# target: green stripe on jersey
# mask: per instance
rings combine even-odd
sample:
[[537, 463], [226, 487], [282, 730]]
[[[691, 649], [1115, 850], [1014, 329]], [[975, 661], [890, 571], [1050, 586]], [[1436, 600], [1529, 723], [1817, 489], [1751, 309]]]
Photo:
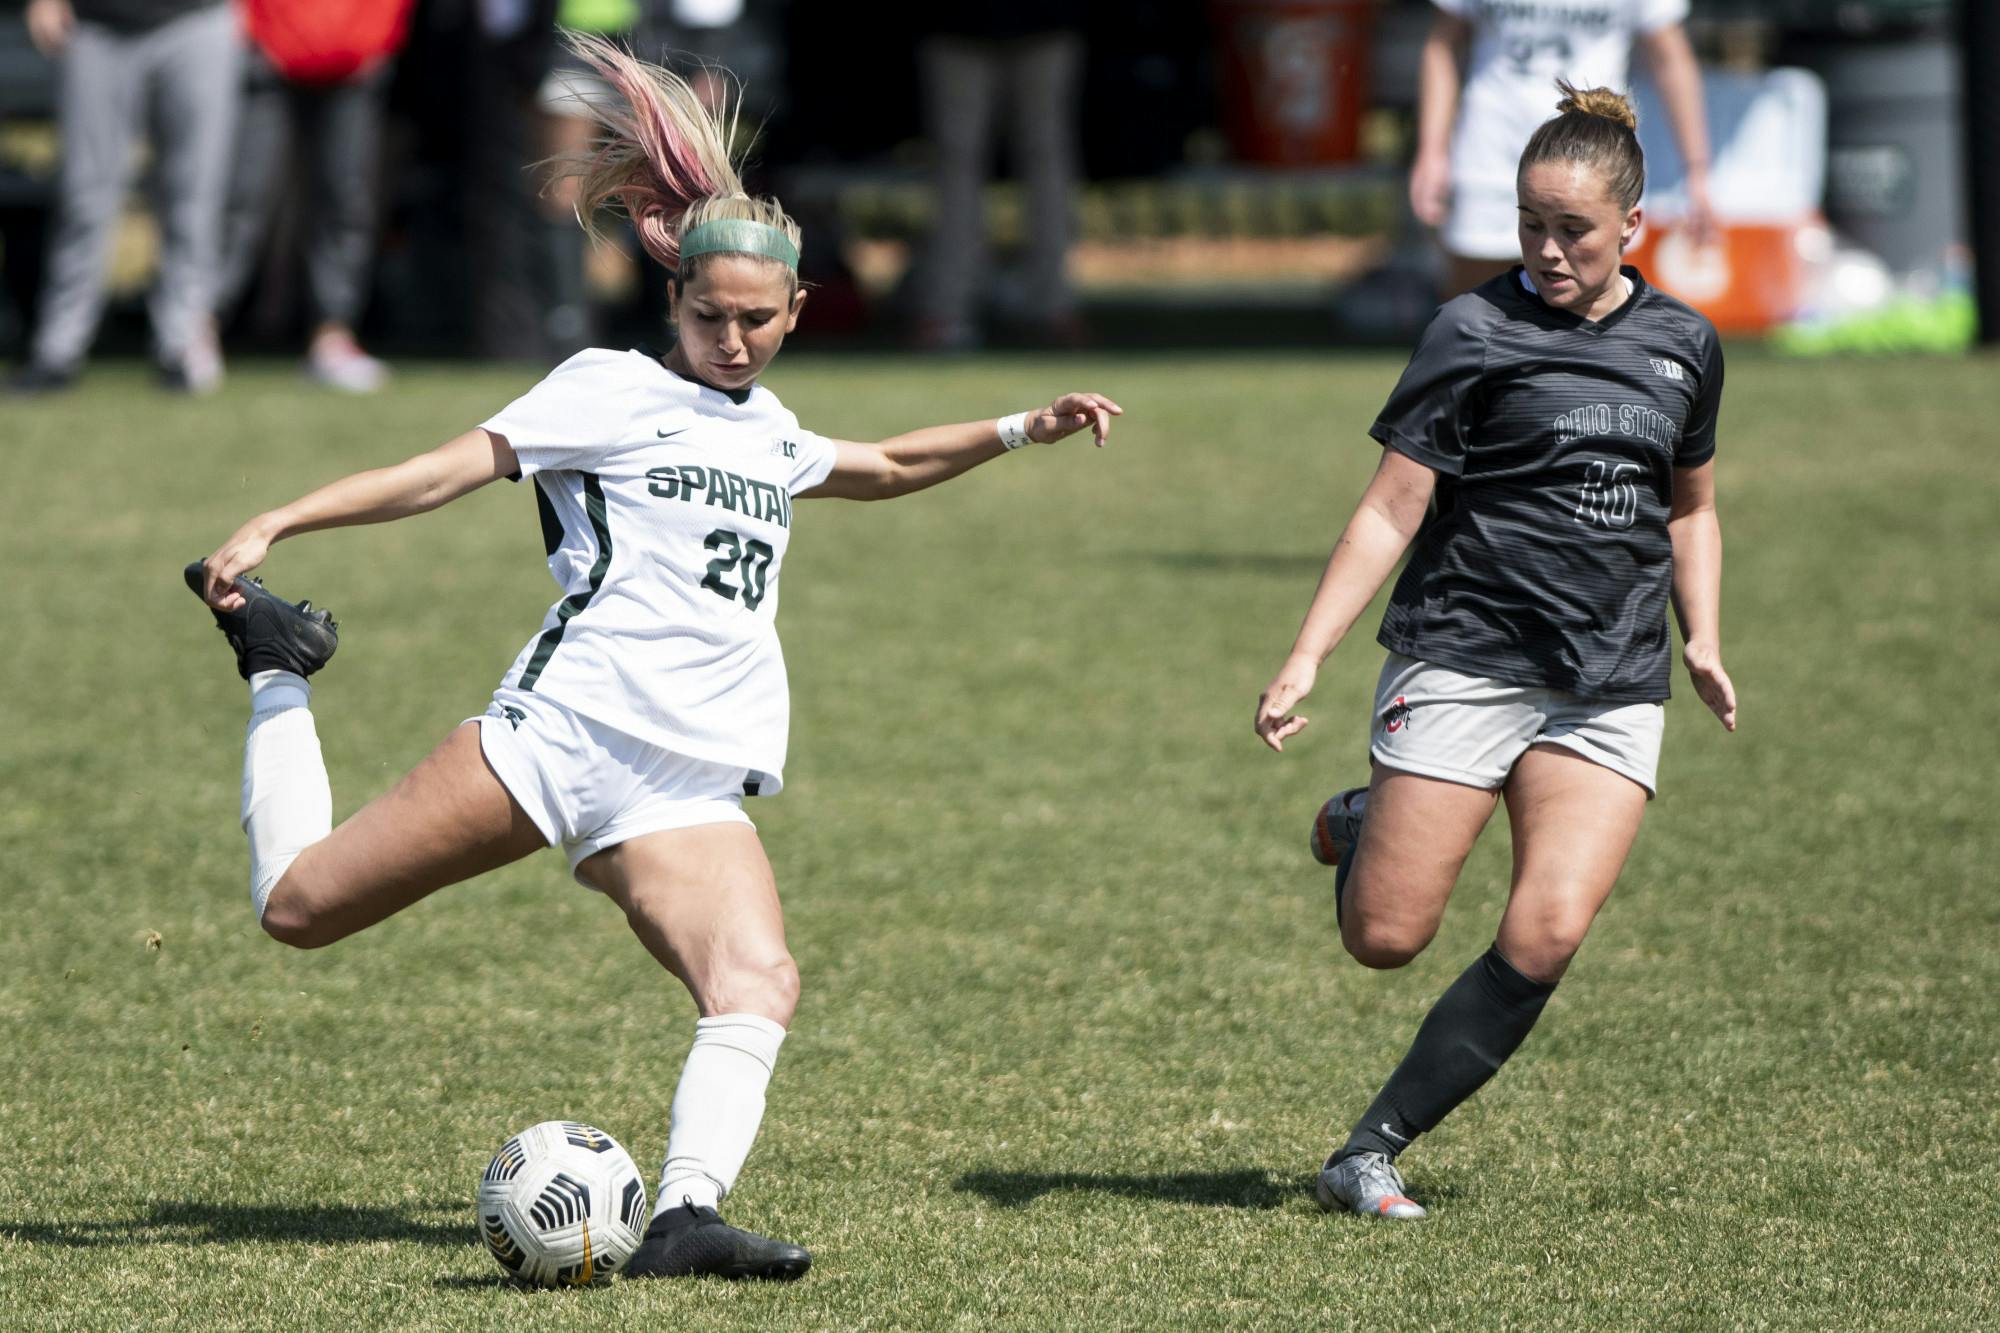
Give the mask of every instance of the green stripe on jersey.
[[555, 509], [542, 476], [537, 476], [534, 487], [541, 533], [543, 540], [545, 557], [552, 557], [560, 547], [564, 531], [560, 517]]
[[568, 622], [586, 607], [601, 587], [612, 556], [612, 545], [603, 490], [597, 475], [585, 473], [582, 477], [586, 512], [599, 548], [599, 554], [589, 573], [587, 588], [564, 599], [557, 610], [557, 623], [543, 633], [530, 660], [516, 686], [523, 691], [531, 691], [563, 637]]

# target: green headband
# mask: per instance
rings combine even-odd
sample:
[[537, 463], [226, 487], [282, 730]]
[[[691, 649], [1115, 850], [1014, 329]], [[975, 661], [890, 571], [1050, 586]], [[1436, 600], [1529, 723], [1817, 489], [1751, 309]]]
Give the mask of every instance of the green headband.
[[699, 256], [718, 253], [745, 254], [769, 257], [781, 261], [794, 272], [798, 271], [798, 249], [779, 228], [764, 223], [740, 219], [718, 219], [702, 223], [688, 230], [681, 239], [679, 250], [679, 265], [684, 268], [688, 260]]

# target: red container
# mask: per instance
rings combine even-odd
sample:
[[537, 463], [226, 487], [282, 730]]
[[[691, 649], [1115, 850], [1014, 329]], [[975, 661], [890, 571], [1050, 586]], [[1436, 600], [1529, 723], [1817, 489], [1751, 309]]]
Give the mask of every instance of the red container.
[[1359, 156], [1361, 119], [1369, 101], [1368, 71], [1377, 0], [1212, 0], [1211, 10], [1222, 55], [1224, 128], [1236, 156], [1244, 162], [1279, 165], [1313, 165], [1351, 162]]

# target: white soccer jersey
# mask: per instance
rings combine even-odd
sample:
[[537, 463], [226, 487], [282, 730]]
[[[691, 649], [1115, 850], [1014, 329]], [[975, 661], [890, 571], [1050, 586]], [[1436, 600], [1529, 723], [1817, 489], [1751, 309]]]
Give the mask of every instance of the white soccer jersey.
[[563, 594], [508, 672], [504, 685], [534, 692], [644, 741], [700, 759], [752, 769], [764, 795], [781, 787], [789, 724], [788, 682], [775, 626], [781, 568], [791, 527], [794, 496], [823, 482], [835, 463], [833, 443], [807, 431], [768, 389], [729, 394], [681, 378], [648, 353], [591, 349], [569, 359], [522, 397], [482, 424], [507, 439], [520, 463], [520, 479], [535, 482], [550, 570]]
[[1472, 40], [1451, 149], [1455, 217], [1446, 227], [1446, 245], [1456, 253], [1496, 258], [1510, 257], [1518, 250], [1514, 238], [1514, 186], [1519, 157], [1536, 128], [1555, 114], [1558, 76], [1580, 89], [1601, 86], [1628, 92], [1633, 39], [1686, 20], [1689, 0], [1431, 0], [1439, 10], [1466, 20], [1472, 27]]

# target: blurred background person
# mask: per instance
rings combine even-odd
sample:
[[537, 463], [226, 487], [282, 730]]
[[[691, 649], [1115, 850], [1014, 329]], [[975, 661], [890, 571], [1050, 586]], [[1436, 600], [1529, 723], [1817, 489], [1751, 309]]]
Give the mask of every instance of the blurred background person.
[[227, 199], [218, 310], [228, 311], [239, 303], [273, 236], [273, 220], [299, 165], [304, 167], [303, 248], [313, 326], [305, 366], [307, 377], [330, 387], [363, 394], [381, 388], [388, 368], [361, 348], [355, 332], [368, 292], [374, 253], [383, 126], [391, 66], [406, 37], [413, 0], [242, 0], [250, 47], [233, 172]]
[[239, 52], [234, 14], [225, 0], [30, 0], [23, 14], [35, 48], [59, 64], [56, 113], [61, 145], [54, 220], [30, 357], [10, 382], [17, 393], [63, 389], [77, 376], [95, 336], [104, 309], [106, 279], [135, 145], [143, 132], [152, 145], [151, 184], [160, 236], [157, 274], [148, 300], [157, 364], [165, 386], [199, 394], [219, 386], [223, 369], [212, 316], [220, 214], [237, 103]]
[[537, 195], [547, 172], [533, 167], [542, 156], [544, 124], [538, 96], [554, 65], [556, 45], [556, 0], [438, 0], [428, 7], [433, 23], [450, 32], [464, 55], [464, 160], [465, 242], [472, 273], [472, 340], [477, 354], [501, 361], [540, 362], [552, 355], [545, 326], [547, 265], [543, 262], [542, 221]]
[[733, 97], [742, 110], [738, 136], [758, 134], [776, 105], [784, 76], [785, 58], [773, 29], [774, 11], [785, 7], [785, 0], [647, 0], [643, 29], [645, 40], [663, 62], [686, 78], [706, 105], [717, 106]]
[[1517, 261], [1515, 180], [1510, 167], [1546, 115], [1546, 90], [1558, 76], [1580, 87], [1630, 88], [1630, 56], [1635, 43], [1648, 64], [1685, 165], [1689, 228], [1700, 242], [1714, 235], [1708, 185], [1710, 154], [1699, 67], [1684, 28], [1690, 0], [1571, 0], [1559, 8], [1478, 0], [1432, 0], [1437, 13], [1420, 54], [1417, 147], [1409, 188], [1411, 206], [1419, 221], [1439, 231], [1451, 264], [1449, 295], [1468, 290]]
[[[578, 176], [558, 172], [540, 191], [542, 239], [550, 287], [544, 315], [544, 331], [553, 354], [565, 356], [592, 344], [595, 338], [588, 295], [589, 240], [579, 224]], [[544, 116], [546, 156], [559, 161], [585, 157], [600, 125], [590, 107], [615, 99], [613, 92], [576, 54], [558, 42], [551, 51], [551, 69], [536, 93]], [[559, 0], [554, 18], [559, 28], [595, 35], [629, 48], [641, 15], [640, 0]]]
[[975, 4], [936, 7], [926, 13], [917, 51], [926, 135], [936, 151], [934, 211], [929, 245], [917, 278], [915, 342], [922, 348], [963, 351], [981, 342], [977, 320], [987, 274], [984, 191], [992, 166], [992, 132], [1003, 113], [1007, 119], [1010, 159], [1022, 186], [1023, 246], [1018, 305], [1040, 341], [1070, 346], [1082, 341], [1083, 333], [1067, 271], [1073, 191], [1078, 181], [1077, 111], [1085, 49], [1076, 7], [1056, 0], [1023, 0], [1007, 6]]

